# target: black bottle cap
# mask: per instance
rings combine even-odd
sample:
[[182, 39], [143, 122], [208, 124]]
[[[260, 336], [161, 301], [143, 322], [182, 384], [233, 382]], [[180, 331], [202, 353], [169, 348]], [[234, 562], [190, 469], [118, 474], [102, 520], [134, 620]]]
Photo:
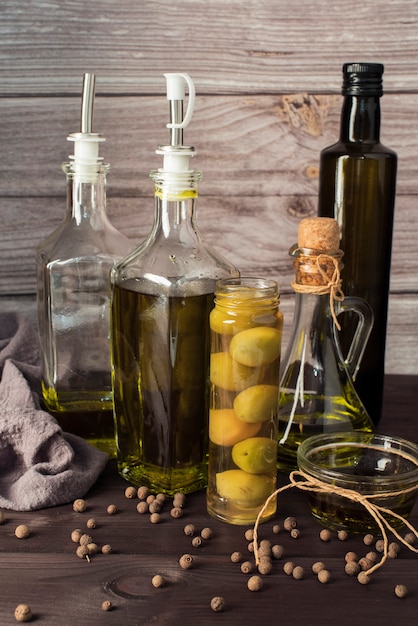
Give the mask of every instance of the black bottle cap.
[[384, 70], [383, 64], [377, 63], [345, 63], [343, 66], [343, 82], [342, 95], [367, 96], [377, 96], [379, 97], [383, 95], [382, 77]]

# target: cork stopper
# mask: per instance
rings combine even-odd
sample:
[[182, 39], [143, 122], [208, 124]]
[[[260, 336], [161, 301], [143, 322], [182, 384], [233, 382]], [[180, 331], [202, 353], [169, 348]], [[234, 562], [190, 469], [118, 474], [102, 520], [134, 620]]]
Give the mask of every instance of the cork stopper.
[[306, 248], [314, 250], [333, 252], [339, 250], [340, 236], [338, 223], [335, 219], [326, 217], [313, 217], [304, 219], [299, 223], [298, 236], [298, 246], [302, 248]]

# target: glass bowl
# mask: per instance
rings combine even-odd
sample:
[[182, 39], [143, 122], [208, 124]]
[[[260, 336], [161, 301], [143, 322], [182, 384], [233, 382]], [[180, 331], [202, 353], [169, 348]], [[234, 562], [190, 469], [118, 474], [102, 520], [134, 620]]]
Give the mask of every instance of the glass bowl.
[[[324, 484], [325, 488], [341, 488], [355, 492], [354, 497], [358, 494], [372, 496], [369, 501], [375, 505], [389, 510], [381, 513], [393, 528], [400, 528], [403, 524], [403, 520], [396, 517], [392, 512], [406, 519], [410, 515], [418, 493], [418, 448], [416, 444], [400, 438], [370, 433], [352, 431], [324, 434], [310, 437], [301, 443], [298, 449], [297, 456], [299, 470]], [[365, 507], [359, 502], [341, 495], [325, 491], [321, 486], [321, 492], [309, 491], [309, 499], [312, 515], [323, 525], [334, 530], [343, 529], [354, 533], [373, 532], [379, 531], [379, 525]]]

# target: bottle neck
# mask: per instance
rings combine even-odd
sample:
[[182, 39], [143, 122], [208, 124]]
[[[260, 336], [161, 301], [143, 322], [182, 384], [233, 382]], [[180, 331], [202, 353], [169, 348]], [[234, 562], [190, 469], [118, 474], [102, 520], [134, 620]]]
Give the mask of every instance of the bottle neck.
[[72, 164], [64, 164], [63, 169], [67, 177], [67, 218], [75, 221], [77, 225], [87, 222], [97, 230], [105, 220], [107, 222], [106, 211], [106, 175], [109, 167], [104, 166], [99, 166], [94, 176], [84, 177], [77, 174], [73, 169]]
[[159, 172], [152, 172], [151, 177], [154, 181], [154, 204], [155, 210], [154, 235], [156, 230], [165, 238], [173, 238], [185, 241], [189, 238], [197, 237], [197, 227], [195, 219], [196, 209], [196, 203], [198, 195], [197, 182], [198, 178], [193, 171], [183, 174], [163, 174]]
[[341, 116], [340, 136], [340, 140], [345, 143], [378, 143], [380, 138], [380, 96], [358, 96], [346, 95], [344, 99]]

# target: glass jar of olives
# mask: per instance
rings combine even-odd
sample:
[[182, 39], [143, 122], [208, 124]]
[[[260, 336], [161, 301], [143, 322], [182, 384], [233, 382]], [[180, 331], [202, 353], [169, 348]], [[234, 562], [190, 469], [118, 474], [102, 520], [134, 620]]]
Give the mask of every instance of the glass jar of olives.
[[[215, 306], [210, 315], [211, 345], [210, 370], [209, 459], [207, 498], [208, 512], [214, 517], [232, 524], [250, 524], [254, 522], [266, 500], [275, 491], [277, 467], [277, 417], [279, 378], [283, 317], [279, 309], [279, 290], [276, 282], [269, 279], [245, 277], [220, 280], [216, 283]], [[261, 522], [269, 519], [277, 512], [274, 498], [265, 511]]]

